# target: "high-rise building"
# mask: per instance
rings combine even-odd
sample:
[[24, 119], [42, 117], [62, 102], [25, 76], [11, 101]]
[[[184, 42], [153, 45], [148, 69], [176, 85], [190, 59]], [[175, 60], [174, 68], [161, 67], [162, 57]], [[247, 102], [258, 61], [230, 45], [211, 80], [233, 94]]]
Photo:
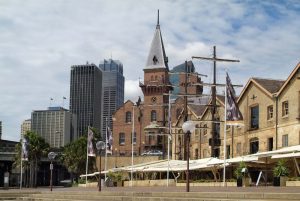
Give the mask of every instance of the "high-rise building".
[[21, 139], [24, 135], [25, 133], [26, 135], [26, 132], [31, 130], [31, 119], [26, 119], [28, 120], [24, 120], [21, 125]]
[[0, 121], [0, 139], [2, 139], [2, 121]]
[[[72, 120], [76, 120], [69, 111], [61, 107], [49, 107], [48, 110], [37, 110], [32, 112], [31, 117], [31, 130], [39, 135], [44, 138], [47, 143], [52, 147], [59, 148], [64, 146], [70, 142], [71, 130], [71, 126]], [[76, 126], [76, 123], [72, 124]]]
[[123, 69], [123, 65], [120, 61], [116, 60], [108, 59], [110, 60], [104, 60], [99, 66], [103, 73], [102, 90], [103, 90], [102, 95], [103, 93], [102, 110], [102, 133], [105, 139], [106, 123], [106, 119], [107, 121], [107, 126], [111, 128], [112, 128], [112, 115], [116, 110], [118, 108], [124, 103], [124, 82]]
[[[75, 65], [71, 67], [70, 95], [70, 113], [77, 115], [77, 135], [81, 136], [87, 133], [88, 126], [94, 127], [99, 131], [101, 131], [101, 115], [102, 117], [101, 109], [102, 87], [102, 71], [94, 64], [87, 64], [85, 65]], [[71, 137], [71, 139], [76, 139], [76, 137]]]

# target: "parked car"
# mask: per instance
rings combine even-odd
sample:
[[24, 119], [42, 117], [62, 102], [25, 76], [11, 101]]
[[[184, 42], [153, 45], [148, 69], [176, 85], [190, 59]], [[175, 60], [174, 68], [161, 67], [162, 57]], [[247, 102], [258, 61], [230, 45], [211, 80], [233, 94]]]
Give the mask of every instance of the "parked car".
[[163, 152], [159, 150], [152, 150], [142, 153], [142, 156], [162, 156], [163, 154]]

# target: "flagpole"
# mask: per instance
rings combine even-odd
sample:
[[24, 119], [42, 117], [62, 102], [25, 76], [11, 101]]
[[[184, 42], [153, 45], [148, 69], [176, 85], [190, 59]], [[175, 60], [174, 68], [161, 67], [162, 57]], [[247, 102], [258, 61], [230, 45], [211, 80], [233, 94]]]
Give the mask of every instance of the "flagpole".
[[[227, 81], [226, 79], [225, 90], [225, 98], [224, 115], [224, 140], [223, 147], [224, 145], [223, 149], [224, 154], [223, 158], [224, 156], [223, 172], [223, 187], [227, 186], [226, 185], [226, 141], [227, 135], [226, 137], [227, 132], [226, 134], [227, 114]], [[227, 70], [225, 70], [226, 74], [227, 77]]]
[[168, 118], [169, 128], [168, 143], [168, 160], [167, 158], [168, 162], [167, 175], [167, 188], [169, 185], [169, 175], [170, 159], [170, 145], [171, 129], [171, 106], [170, 99], [171, 101], [170, 95], [171, 95], [169, 90], [169, 96], [168, 111]]
[[132, 140], [132, 145], [131, 150], [132, 148], [131, 153], [132, 151], [131, 156], [132, 154], [131, 159], [131, 187], [133, 187], [133, 144], [134, 130], [134, 107], [135, 107], [133, 103], [132, 116], [132, 137], [131, 142]]
[[20, 189], [22, 189], [22, 180], [23, 178], [22, 179], [23, 174], [22, 167], [23, 164], [22, 163], [23, 159], [22, 161], [22, 155], [23, 149], [22, 151], [23, 140], [23, 136], [21, 136], [21, 158], [20, 167], [21, 165], [20, 169], [21, 167], [20, 172]]
[[106, 141], [105, 150], [105, 180], [103, 181], [106, 181], [107, 177], [106, 171], [107, 169], [107, 144], [108, 142], [107, 137], [108, 131], [108, 127], [107, 116], [106, 118], [106, 131], [105, 136], [106, 134], [106, 138], [105, 143]]
[[[86, 158], [87, 156], [86, 165], [86, 186], [84, 187], [87, 187], [87, 181], [88, 167], [88, 135], [87, 138], [87, 143], [86, 156], [87, 154]], [[89, 127], [88, 125], [88, 129], [89, 131]]]

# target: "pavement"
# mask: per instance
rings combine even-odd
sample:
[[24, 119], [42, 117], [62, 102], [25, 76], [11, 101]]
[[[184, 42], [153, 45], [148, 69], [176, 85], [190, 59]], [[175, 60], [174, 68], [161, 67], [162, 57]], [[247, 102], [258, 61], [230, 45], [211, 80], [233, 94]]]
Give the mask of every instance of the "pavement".
[[[284, 187], [262, 186], [257, 187], [190, 187], [190, 192], [247, 192], [256, 193], [254, 192], [261, 193], [300, 193], [300, 187]], [[167, 187], [167, 186], [163, 187], [158, 187], [102, 187], [102, 192], [186, 192], [186, 187], [177, 187], [171, 186]], [[79, 192], [77, 191], [88, 192], [98, 192], [98, 188], [94, 187], [87, 187], [89, 188], [81, 187], [54, 187], [52, 192], [70, 192], [74, 191]], [[29, 191], [35, 192], [39, 191], [44, 192], [50, 191], [50, 188], [44, 187], [37, 188], [24, 188], [20, 189], [16, 188], [15, 189], [11, 188], [8, 190], [0, 189], [0, 195], [2, 191], [3, 192], [31, 192]]]

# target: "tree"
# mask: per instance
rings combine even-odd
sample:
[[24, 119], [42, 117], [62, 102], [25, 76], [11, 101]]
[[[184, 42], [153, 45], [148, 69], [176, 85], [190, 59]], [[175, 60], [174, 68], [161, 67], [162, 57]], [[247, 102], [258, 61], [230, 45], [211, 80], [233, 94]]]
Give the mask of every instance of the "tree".
[[[87, 147], [87, 135], [85, 135], [74, 141], [70, 143], [64, 147], [63, 153], [60, 158], [60, 159], [69, 172], [76, 175], [85, 174], [86, 167]], [[93, 143], [95, 148], [96, 141], [101, 140], [101, 134], [94, 128], [92, 128], [94, 135]], [[89, 169], [91, 169], [96, 170], [95, 159], [94, 157], [90, 157], [89, 162]]]
[[[36, 187], [37, 181], [37, 175], [38, 163], [39, 163], [42, 156], [46, 156], [49, 151], [49, 144], [45, 142], [44, 138], [43, 138], [32, 131], [27, 131], [25, 135], [24, 135], [28, 140], [28, 148], [29, 150], [28, 161], [24, 161], [24, 166], [26, 170], [29, 167], [30, 176], [29, 174], [29, 186], [32, 187]], [[16, 165], [20, 166], [21, 156], [21, 142], [16, 145], [16, 150], [17, 154], [16, 156], [15, 165]]]

